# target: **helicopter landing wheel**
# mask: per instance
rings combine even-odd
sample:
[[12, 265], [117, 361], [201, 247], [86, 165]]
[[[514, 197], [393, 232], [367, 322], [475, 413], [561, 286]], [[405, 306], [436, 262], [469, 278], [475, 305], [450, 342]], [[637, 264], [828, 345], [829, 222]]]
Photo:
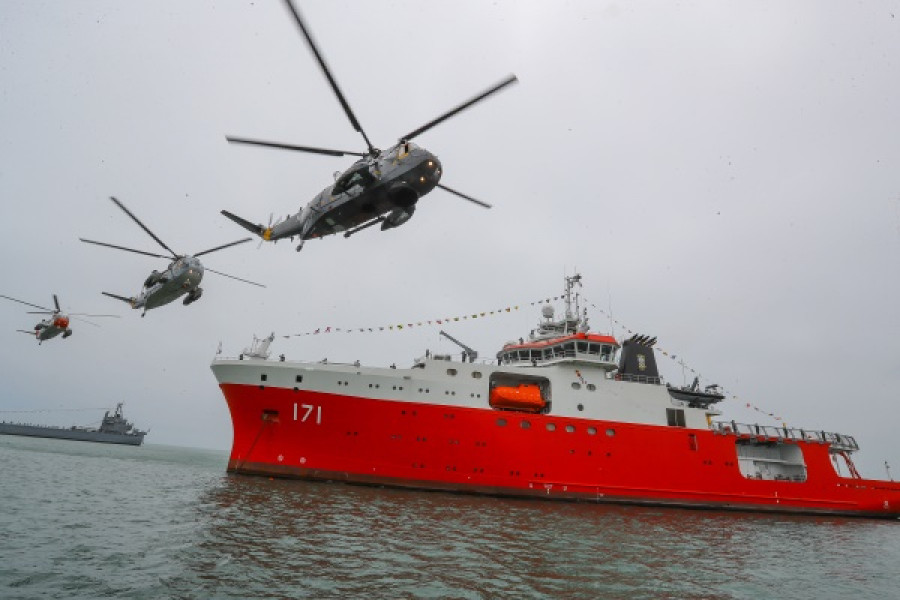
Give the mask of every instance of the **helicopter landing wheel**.
[[66, 338], [67, 338], [71, 336], [73, 332], [71, 329], [66, 329], [62, 336], [64, 340]]
[[302, 250], [304, 243], [302, 242], [296, 247], [296, 251], [299, 252]]
[[202, 288], [198, 287], [188, 293], [183, 301], [183, 305], [187, 306], [197, 300], [201, 297], [203, 292]]

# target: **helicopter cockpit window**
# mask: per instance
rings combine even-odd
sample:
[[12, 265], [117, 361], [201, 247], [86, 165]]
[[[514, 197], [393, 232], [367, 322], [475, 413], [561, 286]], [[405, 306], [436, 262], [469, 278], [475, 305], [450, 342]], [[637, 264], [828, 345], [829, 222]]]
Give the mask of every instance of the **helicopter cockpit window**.
[[375, 180], [369, 171], [367, 166], [355, 170], [347, 173], [338, 179], [333, 188], [333, 194], [343, 193], [357, 185], [366, 188]]

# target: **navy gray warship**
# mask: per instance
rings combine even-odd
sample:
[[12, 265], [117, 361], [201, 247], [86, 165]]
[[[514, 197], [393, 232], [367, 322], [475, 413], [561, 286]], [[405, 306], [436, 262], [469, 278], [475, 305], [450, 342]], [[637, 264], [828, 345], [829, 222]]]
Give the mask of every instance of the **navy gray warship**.
[[122, 411], [123, 403], [118, 403], [113, 414], [107, 411], [99, 427], [95, 428], [77, 426], [65, 427], [47, 426], [6, 422], [0, 422], [0, 434], [97, 442], [132, 445], [137, 446], [141, 445], [147, 432], [135, 429], [133, 425], [124, 418]]

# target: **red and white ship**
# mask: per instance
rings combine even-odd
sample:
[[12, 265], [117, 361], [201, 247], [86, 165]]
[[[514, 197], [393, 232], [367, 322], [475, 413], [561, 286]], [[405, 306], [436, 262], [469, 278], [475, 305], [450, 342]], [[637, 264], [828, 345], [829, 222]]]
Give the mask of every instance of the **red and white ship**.
[[673, 388], [659, 378], [653, 347], [656, 339], [638, 335], [619, 343], [614, 337], [589, 332], [574, 289], [581, 277], [566, 277], [565, 316], [555, 321], [552, 306], [544, 305], [542, 323], [525, 339], [507, 343], [490, 364], [476, 361], [477, 354], [463, 345], [462, 358], [427, 353], [407, 369], [267, 360], [267, 339], [261, 352], [247, 352], [238, 359], [215, 359], [211, 366], [228, 404], [235, 430], [228, 471], [237, 473], [519, 497], [884, 518], [900, 518], [900, 483], [860, 478], [850, 457], [859, 447], [853, 437], [837, 433], [719, 421], [716, 406], [724, 397], [716, 388]]

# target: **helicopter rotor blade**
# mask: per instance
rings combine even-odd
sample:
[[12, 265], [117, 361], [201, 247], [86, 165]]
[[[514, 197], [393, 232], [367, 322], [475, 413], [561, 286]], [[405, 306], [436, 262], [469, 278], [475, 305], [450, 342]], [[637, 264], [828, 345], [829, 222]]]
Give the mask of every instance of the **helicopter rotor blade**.
[[117, 199], [114, 196], [109, 198], [118, 206], [147, 233], [162, 247], [171, 253], [172, 257], [177, 259], [178, 255], [170, 248], [147, 227]]
[[377, 152], [362, 128], [337, 84], [316, 45], [299, 11], [290, 0], [284, 0], [293, 15], [318, 63], [329, 82], [334, 92], [342, 106], [352, 125], [363, 137], [371, 154], [376, 154]]
[[250, 241], [252, 238], [248, 237], [243, 239], [218, 246], [192, 255], [196, 257], [214, 252], [223, 249], [240, 244]]
[[60, 312], [61, 310], [57, 295], [53, 293], [53, 297], [54, 303], [56, 307], [56, 312]]
[[79, 238], [81, 242], [107, 247], [117, 249], [158, 258], [169, 259], [170, 257], [163, 255], [139, 250], [107, 243], [87, 239]]
[[57, 314], [57, 312], [49, 310], [44, 310], [46, 311], [26, 311], [26, 314], [34, 314], [49, 315], [53, 315]]
[[478, 95], [454, 108], [419, 128], [400, 138], [402, 140], [409, 141], [422, 133], [435, 126], [497, 92], [505, 87], [519, 81], [515, 75], [510, 75], [504, 80]]
[[98, 314], [76, 313], [68, 313], [68, 316], [72, 317], [74, 316], [87, 317], [96, 318], [100, 317], [117, 318], [121, 318], [120, 315], [104, 314]]
[[347, 155], [360, 156], [366, 156], [366, 153], [303, 146], [274, 142], [245, 138], [239, 138], [230, 136], [226, 136], [227, 141], [233, 143], [237, 143], [297, 151], [335, 156], [343, 156]]
[[442, 184], [438, 183], [436, 186], [448, 192], [473, 203], [488, 209], [492, 208], [492, 205], [467, 195], [446, 186]]
[[52, 314], [53, 310], [42, 306], [30, 303], [23, 301], [7, 296], [0, 294], [0, 297], [29, 306], [40, 309], [47, 312]]
[[221, 272], [212, 269], [207, 267], [204, 267], [205, 270], [223, 276], [230, 278], [253, 285], [265, 288], [265, 285], [248, 280], [244, 279]]
[[[69, 316], [73, 319], [96, 327], [100, 327], [100, 325], [92, 322], [86, 319], [80, 318], [76, 316], [74, 316], [70, 314]], [[113, 316], [111, 315], [94, 315], [97, 316]]]

